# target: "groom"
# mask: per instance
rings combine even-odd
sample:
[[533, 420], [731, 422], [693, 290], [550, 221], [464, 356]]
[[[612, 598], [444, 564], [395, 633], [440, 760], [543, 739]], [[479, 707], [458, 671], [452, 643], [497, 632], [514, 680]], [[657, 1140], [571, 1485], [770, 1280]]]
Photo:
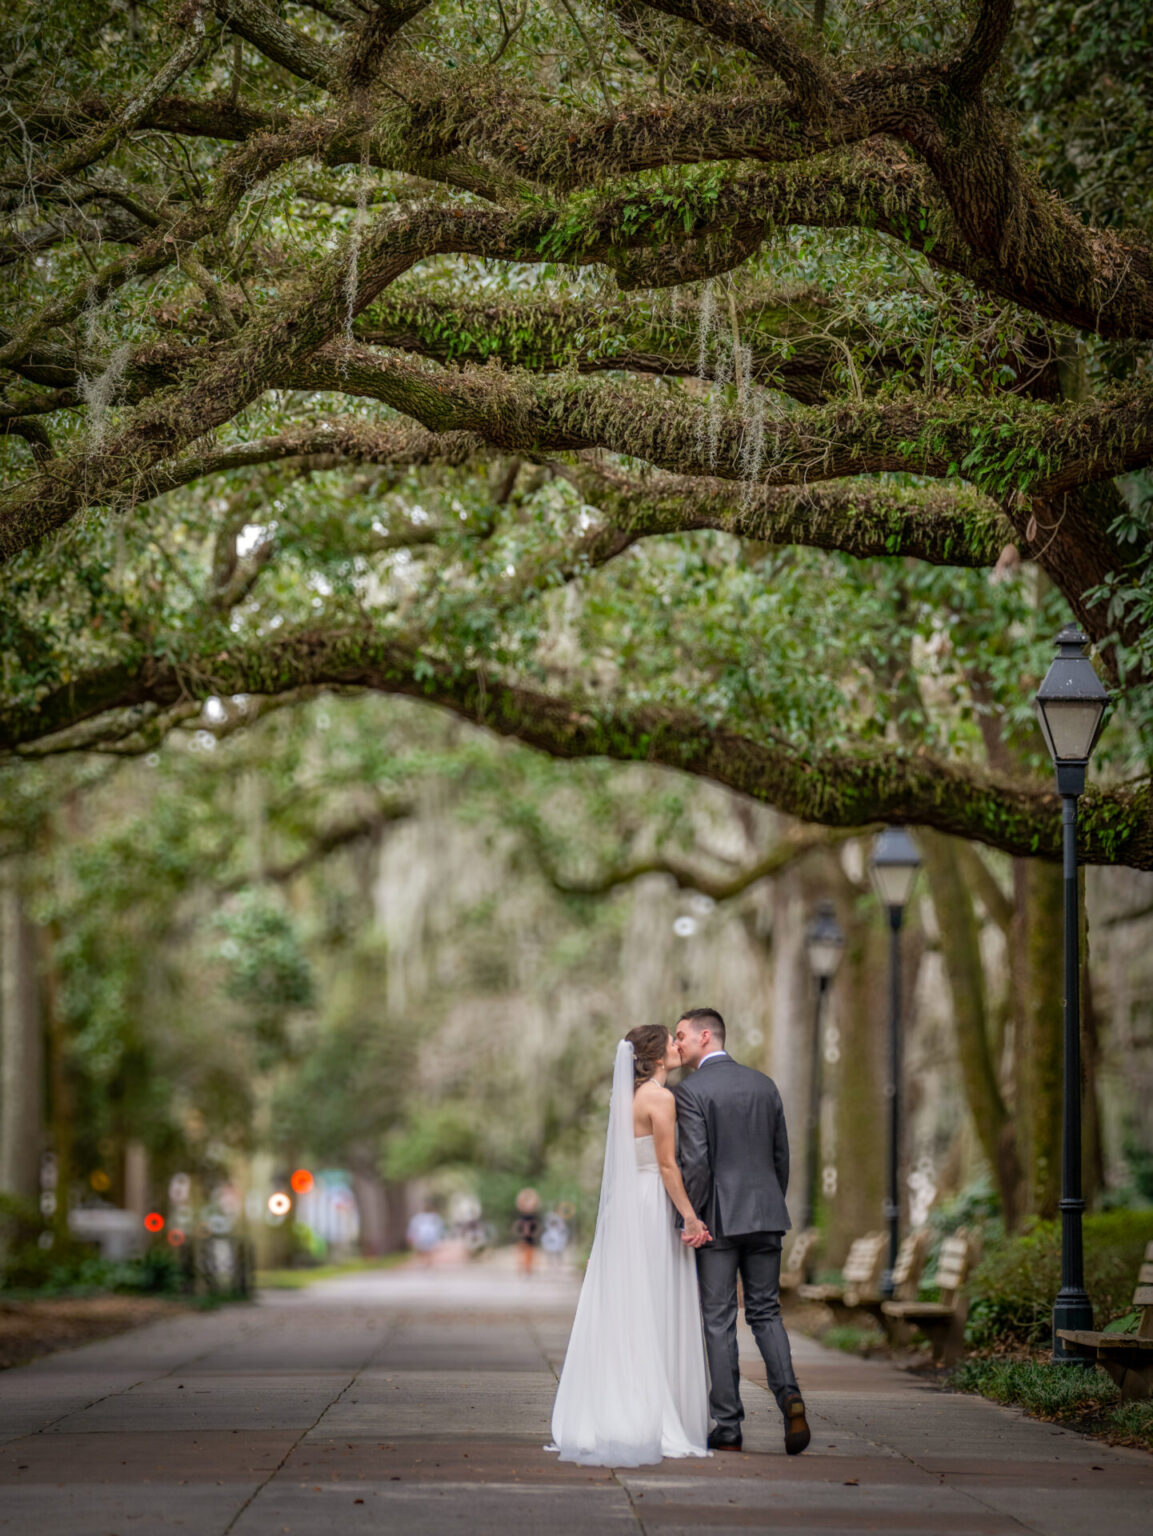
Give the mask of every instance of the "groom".
[[791, 1226], [785, 1204], [789, 1170], [788, 1141], [781, 1098], [775, 1083], [762, 1073], [738, 1064], [725, 1052], [725, 1022], [715, 1009], [698, 1007], [681, 1016], [674, 1035], [683, 1063], [692, 1072], [676, 1089], [680, 1166], [689, 1201], [712, 1235], [712, 1241], [697, 1248], [698, 1277], [710, 1379], [710, 1410], [716, 1425], [707, 1442], [712, 1449], [739, 1450], [742, 1444], [737, 1334], [737, 1275], [743, 1281], [746, 1317], [766, 1366], [768, 1384], [785, 1418], [785, 1448], [790, 1455], [802, 1453], [811, 1440], [780, 1309], [779, 1285], [783, 1233]]

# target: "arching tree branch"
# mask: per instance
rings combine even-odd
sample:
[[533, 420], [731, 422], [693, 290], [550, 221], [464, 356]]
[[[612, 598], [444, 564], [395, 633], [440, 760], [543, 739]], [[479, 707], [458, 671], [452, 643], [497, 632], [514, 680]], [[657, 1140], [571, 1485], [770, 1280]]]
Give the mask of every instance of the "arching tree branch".
[[831, 847], [857, 834], [860, 829], [830, 831], [825, 829], [802, 827], [787, 834], [759, 859], [734, 874], [718, 874], [669, 855], [658, 854], [614, 867], [588, 878], [569, 876], [556, 865], [549, 850], [538, 840], [534, 840], [534, 855], [549, 881], [557, 891], [567, 895], [590, 896], [605, 895], [653, 874], [660, 874], [670, 877], [679, 889], [695, 891], [719, 902], [735, 899], [764, 879], [771, 878], [814, 851]]
[[[249, 644], [234, 643], [205, 655], [194, 665], [154, 656], [89, 675], [42, 699], [36, 708], [13, 708], [0, 721], [0, 749], [12, 751], [105, 712], [227, 694], [273, 694], [302, 687], [361, 688], [423, 700], [561, 759], [597, 756], [656, 763], [718, 782], [806, 822], [847, 830], [878, 821], [921, 824], [1018, 854], [1054, 859], [1060, 856], [1059, 802], [1055, 790], [1008, 780], [980, 768], [940, 762], [924, 754], [899, 751], [801, 753], [698, 718], [688, 710], [645, 705], [632, 708], [565, 698], [506, 681], [482, 668], [441, 659], [392, 636], [361, 630], [300, 632]], [[1153, 868], [1153, 805], [1148, 784], [1133, 789], [1091, 790], [1082, 801], [1080, 852], [1085, 861]]]

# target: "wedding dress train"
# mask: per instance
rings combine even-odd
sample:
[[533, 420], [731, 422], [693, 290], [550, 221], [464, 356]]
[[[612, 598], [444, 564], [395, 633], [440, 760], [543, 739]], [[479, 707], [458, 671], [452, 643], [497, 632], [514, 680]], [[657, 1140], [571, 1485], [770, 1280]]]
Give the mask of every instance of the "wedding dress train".
[[658, 1166], [653, 1137], [633, 1137], [633, 1048], [622, 1040], [617, 1052], [597, 1227], [553, 1409], [552, 1433], [560, 1459], [587, 1465], [632, 1466], [658, 1463], [663, 1457], [707, 1456], [708, 1389], [694, 1254], [680, 1239]]

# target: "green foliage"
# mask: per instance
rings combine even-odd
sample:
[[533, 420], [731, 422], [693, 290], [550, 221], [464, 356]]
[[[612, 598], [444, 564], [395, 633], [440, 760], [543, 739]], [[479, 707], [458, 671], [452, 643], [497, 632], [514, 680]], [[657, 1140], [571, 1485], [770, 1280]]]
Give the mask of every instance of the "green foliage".
[[175, 1252], [167, 1248], [152, 1249], [139, 1259], [114, 1261], [101, 1259], [80, 1245], [58, 1243], [46, 1249], [34, 1244], [12, 1249], [6, 1253], [0, 1268], [0, 1292], [32, 1293], [39, 1297], [99, 1295], [105, 1293], [174, 1296], [183, 1295], [188, 1289], [187, 1277]]
[[1106, 0], [1088, 7], [1075, 0], [1029, 0], [1019, 8], [1019, 23], [1012, 45], [1013, 70], [1007, 89], [1022, 118], [1027, 144], [1043, 165], [1048, 181], [1095, 223], [1152, 228], [1149, 191], [1153, 166], [1153, 117], [1147, 83], [1153, 71], [1153, 19], [1145, 0]]
[[406, 1114], [415, 1059], [415, 1044], [408, 1020], [396, 1017], [387, 1007], [387, 958], [379, 939], [369, 933], [342, 952], [335, 968], [322, 968], [325, 1008], [302, 1049], [295, 1069], [279, 1083], [273, 1100], [272, 1123], [275, 1140], [287, 1152], [307, 1155], [335, 1165], [375, 1171], [383, 1135]]
[[937, 1249], [943, 1239], [959, 1229], [978, 1230], [989, 1245], [1003, 1239], [1003, 1224], [998, 1193], [988, 1175], [983, 1174], [951, 1198], [935, 1202], [929, 1214], [928, 1224], [934, 1236], [933, 1250]]
[[235, 897], [215, 918], [214, 927], [222, 936], [217, 953], [225, 968], [224, 994], [244, 1007], [250, 1016], [260, 1044], [269, 1051], [285, 1048], [285, 1023], [290, 1012], [311, 1007], [316, 997], [312, 970], [293, 921], [282, 905], [263, 890], [249, 890]]
[[1132, 1180], [1132, 1192], [1140, 1203], [1153, 1205], [1153, 1151], [1142, 1144], [1137, 1133], [1137, 1126], [1131, 1121], [1126, 1127], [1123, 1143], [1123, 1152]]
[[476, 1164], [479, 1138], [477, 1129], [466, 1109], [458, 1105], [440, 1105], [430, 1107], [411, 1118], [405, 1128], [392, 1133], [386, 1141], [382, 1167], [386, 1178], [400, 1181], [421, 1178], [456, 1164]]
[[[990, 1246], [968, 1283], [972, 1300], [966, 1333], [967, 1341], [976, 1348], [999, 1347], [1016, 1348], [1042, 1344], [1050, 1337], [1053, 1301], [1060, 1287], [1061, 1234], [1059, 1222], [1035, 1223], [1028, 1231]], [[1153, 1208], [1133, 1211], [1113, 1211], [1084, 1218], [1085, 1286], [1093, 1303], [1097, 1327], [1128, 1311], [1145, 1245], [1153, 1236]]]

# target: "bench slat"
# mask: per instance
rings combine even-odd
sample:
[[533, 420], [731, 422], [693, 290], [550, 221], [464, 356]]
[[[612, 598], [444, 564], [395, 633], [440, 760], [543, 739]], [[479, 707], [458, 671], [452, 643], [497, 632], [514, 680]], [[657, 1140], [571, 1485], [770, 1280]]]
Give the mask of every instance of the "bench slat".
[[1139, 1284], [1134, 1293], [1132, 1305], [1136, 1307], [1146, 1307], [1153, 1306], [1153, 1285], [1143, 1285]]
[[886, 1246], [886, 1235], [878, 1233], [856, 1239], [851, 1245], [842, 1270], [846, 1279], [852, 1274], [861, 1273], [870, 1274]]
[[814, 1229], [809, 1228], [802, 1231], [794, 1238], [787, 1258], [782, 1268], [782, 1278], [803, 1274], [809, 1254], [815, 1247], [819, 1233]]
[[954, 1316], [954, 1307], [943, 1303], [884, 1301], [881, 1307], [886, 1315], [909, 1319], [921, 1317], [928, 1319]]
[[1139, 1271], [1138, 1280], [1139, 1284], [1153, 1283], [1153, 1262], [1143, 1263]]
[[799, 1295], [805, 1300], [822, 1302], [831, 1299], [839, 1299], [843, 1293], [843, 1287], [836, 1284], [804, 1284], [799, 1287]]
[[1153, 1239], [1147, 1243], [1144, 1257], [1147, 1262], [1153, 1262]]
[[1153, 1339], [1143, 1339], [1136, 1335], [1128, 1334], [1094, 1332], [1085, 1330], [1058, 1330], [1058, 1336], [1065, 1341], [1082, 1347], [1093, 1348], [1099, 1351], [1126, 1351], [1144, 1354], [1153, 1352]]
[[923, 1241], [921, 1232], [907, 1235], [900, 1245], [897, 1261], [892, 1274], [892, 1280], [895, 1287], [903, 1284], [909, 1277], [918, 1256], [918, 1250]]

